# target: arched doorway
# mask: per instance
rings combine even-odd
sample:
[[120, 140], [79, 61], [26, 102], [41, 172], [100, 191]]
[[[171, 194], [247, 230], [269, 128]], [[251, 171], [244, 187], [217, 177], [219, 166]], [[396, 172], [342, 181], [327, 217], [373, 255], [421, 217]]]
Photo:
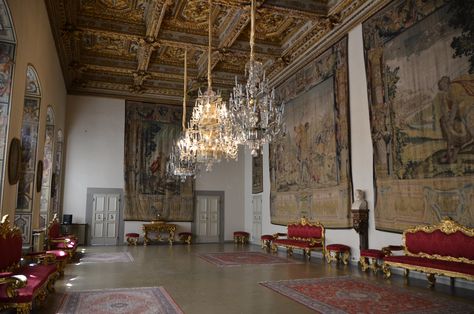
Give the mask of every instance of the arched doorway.
[[58, 217], [61, 217], [63, 212], [61, 205], [61, 192], [62, 186], [61, 182], [62, 174], [62, 160], [63, 154], [64, 136], [63, 132], [60, 128], [57, 133], [55, 146], [54, 163], [54, 169], [51, 182], [51, 198], [52, 200], [51, 215], [58, 214]]
[[44, 148], [43, 161], [43, 168], [41, 193], [40, 208], [40, 228], [44, 228], [51, 217], [51, 209], [50, 205], [51, 193], [51, 181], [53, 173], [53, 163], [54, 139], [55, 133], [54, 112], [51, 106], [48, 106], [47, 112], [46, 125]]

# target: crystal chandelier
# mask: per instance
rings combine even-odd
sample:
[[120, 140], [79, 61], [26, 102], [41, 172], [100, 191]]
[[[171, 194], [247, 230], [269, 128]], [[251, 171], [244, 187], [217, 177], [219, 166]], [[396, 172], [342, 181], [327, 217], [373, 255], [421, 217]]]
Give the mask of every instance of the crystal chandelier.
[[236, 136], [233, 117], [227, 109], [227, 107], [220, 94], [212, 91], [211, 64], [212, 25], [211, 20], [211, 0], [209, 0], [209, 36], [208, 59], [208, 86], [207, 90], [204, 94], [199, 90], [188, 129], [190, 134], [191, 147], [196, 154], [197, 162], [206, 165], [206, 171], [211, 170], [213, 163], [220, 162], [223, 158], [228, 159], [237, 159], [238, 147], [239, 142]]
[[268, 82], [266, 78], [262, 63], [255, 60], [254, 52], [255, 36], [255, 0], [251, 0], [250, 60], [246, 65], [247, 82], [245, 86], [237, 82], [237, 77], [229, 102], [233, 116], [237, 124], [241, 142], [250, 148], [252, 156], [257, 156], [260, 149], [263, 145], [276, 139], [279, 135], [283, 133], [284, 126], [282, 122], [282, 118], [284, 111], [284, 104], [276, 105], [274, 89], [270, 89]]
[[191, 177], [195, 176], [197, 172], [196, 157], [196, 152], [192, 138], [192, 133], [185, 127], [186, 115], [186, 106], [187, 84], [187, 51], [185, 48], [184, 61], [184, 86], [183, 107], [182, 122], [183, 134], [178, 140], [175, 146], [173, 146], [169, 158], [168, 167], [167, 169], [169, 174], [179, 177], [183, 183], [186, 179], [186, 177]]

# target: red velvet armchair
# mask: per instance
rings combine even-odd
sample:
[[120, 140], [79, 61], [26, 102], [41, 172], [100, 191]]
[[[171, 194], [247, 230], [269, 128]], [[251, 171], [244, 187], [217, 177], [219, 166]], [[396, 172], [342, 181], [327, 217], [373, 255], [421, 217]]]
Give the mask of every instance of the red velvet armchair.
[[43, 302], [49, 292], [53, 291], [53, 286], [58, 274], [56, 265], [46, 263], [50, 256], [46, 254], [38, 254], [30, 255], [29, 257], [42, 258], [43, 264], [35, 264], [21, 265], [22, 253], [22, 239], [20, 230], [15, 227], [11, 227], [8, 215], [5, 215], [0, 223], [0, 311], [7, 309], [14, 309], [19, 313], [28, 313], [32, 308], [34, 302]]
[[49, 224], [47, 229], [48, 243], [48, 250], [62, 250], [68, 253], [69, 257], [73, 257], [77, 249], [78, 245], [77, 238], [73, 235], [67, 235], [61, 234], [61, 227], [58, 219], [56, 213], [53, 218]]

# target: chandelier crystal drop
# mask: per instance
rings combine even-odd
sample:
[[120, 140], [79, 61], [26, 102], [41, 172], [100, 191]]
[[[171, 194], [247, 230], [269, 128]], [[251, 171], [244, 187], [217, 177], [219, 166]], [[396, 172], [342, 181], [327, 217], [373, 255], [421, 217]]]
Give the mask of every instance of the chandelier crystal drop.
[[199, 90], [188, 129], [191, 143], [189, 149], [196, 153], [196, 161], [205, 165], [207, 172], [211, 170], [214, 163], [219, 162], [223, 159], [237, 159], [238, 147], [239, 141], [237, 137], [234, 120], [220, 94], [212, 91], [211, 66], [211, 53], [212, 34], [211, 11], [211, 0], [209, 0], [209, 36], [208, 59], [208, 86], [207, 90], [204, 94]]
[[269, 84], [264, 71], [263, 64], [255, 59], [254, 51], [255, 37], [255, 0], [251, 0], [251, 7], [250, 59], [246, 66], [246, 73], [248, 76], [245, 86], [238, 83], [236, 78], [235, 86], [229, 100], [230, 107], [236, 126], [240, 141], [250, 148], [252, 156], [257, 156], [260, 150], [263, 145], [272, 141], [284, 133], [284, 125], [282, 119], [284, 111], [284, 104], [277, 106], [275, 98], [275, 93], [274, 89], [270, 89]]
[[185, 127], [186, 115], [186, 106], [187, 84], [187, 50], [185, 50], [184, 59], [184, 85], [183, 108], [182, 123], [183, 133], [171, 150], [168, 163], [167, 172], [172, 175], [180, 178], [183, 183], [187, 177], [194, 177], [198, 171], [196, 160], [196, 151], [192, 137], [192, 132]]

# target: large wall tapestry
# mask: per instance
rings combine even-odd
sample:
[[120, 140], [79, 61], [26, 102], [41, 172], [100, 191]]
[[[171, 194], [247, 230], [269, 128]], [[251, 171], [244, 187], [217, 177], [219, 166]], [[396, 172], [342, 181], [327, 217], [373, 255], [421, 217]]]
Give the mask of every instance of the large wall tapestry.
[[345, 37], [294, 75], [277, 89], [280, 97], [287, 102], [284, 119], [286, 124], [287, 134], [282, 140], [270, 146], [271, 212], [271, 223], [284, 225], [297, 220], [303, 215], [313, 220], [318, 220], [329, 228], [343, 228], [351, 226], [350, 215], [351, 186], [349, 133], [348, 129], [349, 117], [347, 47], [347, 37]]
[[378, 229], [400, 232], [410, 226], [421, 223], [434, 223], [444, 216], [450, 216], [463, 224], [474, 227], [474, 77], [474, 58], [472, 48], [474, 29], [468, 28], [467, 21], [471, 21], [474, 3], [470, 1], [454, 0], [413, 1], [395, 1], [364, 23], [363, 29], [369, 92], [374, 160], [376, 193], [375, 222]]
[[159, 219], [170, 221], [193, 221], [193, 200], [194, 180], [189, 178], [182, 184], [179, 179], [168, 176], [166, 172], [166, 165], [171, 148], [181, 133], [181, 108], [169, 106], [127, 101], [126, 106], [125, 129], [125, 195], [126, 203], [124, 213], [125, 220], [139, 220], [143, 221]]

